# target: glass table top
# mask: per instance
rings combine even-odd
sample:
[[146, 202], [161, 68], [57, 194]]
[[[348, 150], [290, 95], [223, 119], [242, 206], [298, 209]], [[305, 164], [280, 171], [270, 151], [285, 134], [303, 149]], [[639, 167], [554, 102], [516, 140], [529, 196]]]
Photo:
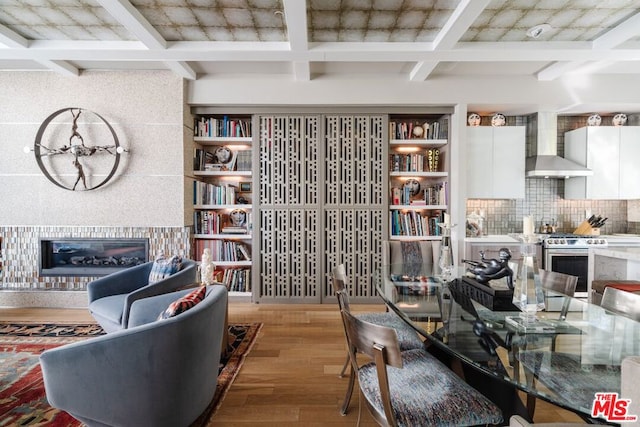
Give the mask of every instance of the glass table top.
[[[455, 273], [457, 278], [446, 282], [436, 275], [422, 273], [414, 276], [402, 274], [403, 265], [386, 265], [374, 274], [377, 290], [387, 305], [397, 313], [432, 344], [479, 370], [514, 385], [519, 389], [570, 410], [587, 416], [591, 414], [595, 393], [606, 392], [620, 393], [620, 363], [626, 356], [640, 355], [640, 323], [605, 310], [599, 306], [544, 289], [545, 310], [536, 312], [534, 319], [517, 310], [514, 306], [498, 309], [484, 300], [484, 305], [470, 297], [469, 279], [463, 280], [464, 271], [461, 267]], [[560, 309], [566, 303], [569, 307], [566, 319], [561, 320]], [[504, 298], [504, 292], [509, 290], [496, 285], [497, 297]]]

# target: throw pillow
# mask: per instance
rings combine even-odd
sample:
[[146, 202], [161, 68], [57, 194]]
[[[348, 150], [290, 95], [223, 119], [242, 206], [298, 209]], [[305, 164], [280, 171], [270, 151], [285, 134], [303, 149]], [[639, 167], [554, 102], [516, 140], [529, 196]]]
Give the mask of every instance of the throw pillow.
[[148, 282], [150, 284], [155, 283], [166, 278], [178, 271], [179, 271], [182, 265], [182, 258], [177, 255], [167, 259], [162, 255], [155, 260], [150, 272]]
[[188, 310], [196, 305], [204, 299], [206, 295], [207, 286], [201, 286], [196, 289], [171, 303], [166, 310], [161, 313], [158, 319], [167, 319], [175, 316]]

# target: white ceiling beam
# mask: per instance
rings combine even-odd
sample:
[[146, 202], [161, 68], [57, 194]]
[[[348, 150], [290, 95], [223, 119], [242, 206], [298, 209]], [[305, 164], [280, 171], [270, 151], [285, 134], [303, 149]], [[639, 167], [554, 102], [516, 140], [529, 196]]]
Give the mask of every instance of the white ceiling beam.
[[[298, 0], [283, 0], [284, 12], [284, 16], [286, 21], [287, 35], [291, 52], [305, 53], [309, 50], [307, 24], [307, 17], [306, 2]], [[294, 79], [302, 81], [307, 81], [311, 79], [310, 70], [310, 64], [308, 60], [298, 60], [293, 62]]]
[[192, 80], [196, 80], [197, 78], [196, 72], [193, 69], [188, 63], [181, 61], [170, 61], [165, 63], [165, 65], [176, 74], [181, 77], [185, 79]]
[[462, 0], [459, 4], [434, 40], [434, 45], [435, 49], [452, 49], [482, 12], [489, 4], [492, 0]]
[[[436, 37], [433, 43], [433, 50], [447, 50], [453, 48], [468, 29], [487, 6], [491, 0], [463, 0], [458, 5]], [[426, 80], [437, 66], [439, 62], [429, 61], [419, 61], [411, 71], [409, 77], [411, 81], [422, 81]]]
[[311, 76], [310, 65], [309, 61], [293, 61], [292, 64], [294, 76], [296, 81], [307, 81], [311, 80]]
[[241, 61], [285, 61], [392, 62], [440, 62], [444, 61], [459, 62], [511, 62], [598, 61], [602, 60], [623, 61], [640, 61], [640, 43], [629, 42], [622, 48], [600, 51], [592, 50], [589, 43], [580, 42], [570, 43], [548, 43], [534, 48], [532, 43], [458, 43], [453, 50], [435, 50], [411, 43], [324, 43], [312, 45], [308, 51], [302, 52], [291, 51], [288, 43], [276, 42], [172, 42], [166, 50], [149, 50], [139, 42], [108, 41], [55, 41], [33, 40], [28, 48], [0, 49], [0, 59], [44, 60], [147, 61]]
[[[10, 48], [16, 49], [27, 50], [30, 44], [30, 41], [4, 25], [0, 25], [0, 42]], [[79, 70], [67, 62], [60, 60], [54, 61], [46, 59], [34, 59], [35, 61], [51, 70], [67, 76], [79, 76]]]
[[597, 38], [593, 42], [593, 49], [610, 49], [618, 46], [636, 36], [640, 35], [640, 13], [637, 13], [620, 24]]
[[419, 61], [412, 69], [409, 75], [409, 81], [423, 81], [427, 79], [431, 74], [438, 64], [438, 62], [434, 61]]
[[560, 61], [549, 65], [540, 71], [536, 73], [536, 78], [540, 81], [550, 81], [554, 80], [558, 78], [567, 72], [575, 70], [585, 63], [585, 61]]
[[98, 3], [149, 49], [165, 49], [167, 44], [166, 40], [159, 33], [128, 0], [97, 0]]
[[5, 26], [0, 24], [0, 42], [10, 48], [25, 48], [29, 46], [29, 40], [28, 40], [12, 30]]
[[35, 60], [40, 64], [62, 75], [73, 77], [77, 77], [80, 73], [79, 69], [73, 66], [69, 63], [65, 61], [53, 60]]
[[[620, 45], [634, 37], [640, 34], [640, 13], [637, 13], [620, 24], [595, 39], [592, 43], [592, 49], [597, 50], [605, 50], [612, 49]], [[575, 61], [570, 63], [560, 62], [551, 64], [542, 71], [535, 75], [541, 81], [550, 81], [555, 79], [570, 71], [579, 71], [585, 64], [591, 68], [593, 63], [587, 64], [583, 61]]]

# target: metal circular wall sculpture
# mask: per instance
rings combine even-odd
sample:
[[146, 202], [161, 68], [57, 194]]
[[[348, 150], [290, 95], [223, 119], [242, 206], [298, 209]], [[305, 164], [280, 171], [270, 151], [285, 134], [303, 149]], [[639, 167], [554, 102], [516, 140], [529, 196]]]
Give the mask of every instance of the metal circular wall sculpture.
[[[77, 189], [86, 191], [96, 189], [106, 184], [115, 174], [118, 168], [121, 154], [126, 151], [120, 146], [118, 138], [113, 128], [103, 117], [96, 113], [85, 109], [72, 107], [58, 110], [45, 119], [38, 130], [35, 140], [33, 149], [38, 166], [49, 181], [62, 188], [73, 191]], [[93, 145], [88, 141], [97, 141], [105, 143]], [[70, 125], [64, 113], [70, 113]]]

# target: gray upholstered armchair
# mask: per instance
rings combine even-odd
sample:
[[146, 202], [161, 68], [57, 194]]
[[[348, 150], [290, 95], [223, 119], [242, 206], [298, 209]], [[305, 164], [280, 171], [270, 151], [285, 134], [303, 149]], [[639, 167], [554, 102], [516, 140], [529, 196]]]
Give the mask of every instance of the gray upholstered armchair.
[[107, 333], [127, 328], [129, 324], [129, 314], [133, 302], [140, 299], [172, 292], [192, 283], [196, 282], [197, 264], [194, 260], [183, 259], [181, 269], [177, 272], [166, 278], [149, 285], [149, 278], [154, 262], [150, 262], [126, 269], [103, 277], [89, 283], [87, 287], [89, 304], [89, 311]]
[[191, 289], [138, 300], [132, 304], [129, 328], [109, 334], [45, 351], [40, 357], [47, 399], [52, 406], [65, 411], [90, 426], [136, 426], [169, 427], [188, 426], [200, 416], [212, 401], [216, 388], [223, 333], [225, 333], [225, 316], [227, 305], [227, 289], [223, 286], [209, 286], [204, 300], [177, 316], [162, 320], [155, 320], [173, 301], [189, 293]]

